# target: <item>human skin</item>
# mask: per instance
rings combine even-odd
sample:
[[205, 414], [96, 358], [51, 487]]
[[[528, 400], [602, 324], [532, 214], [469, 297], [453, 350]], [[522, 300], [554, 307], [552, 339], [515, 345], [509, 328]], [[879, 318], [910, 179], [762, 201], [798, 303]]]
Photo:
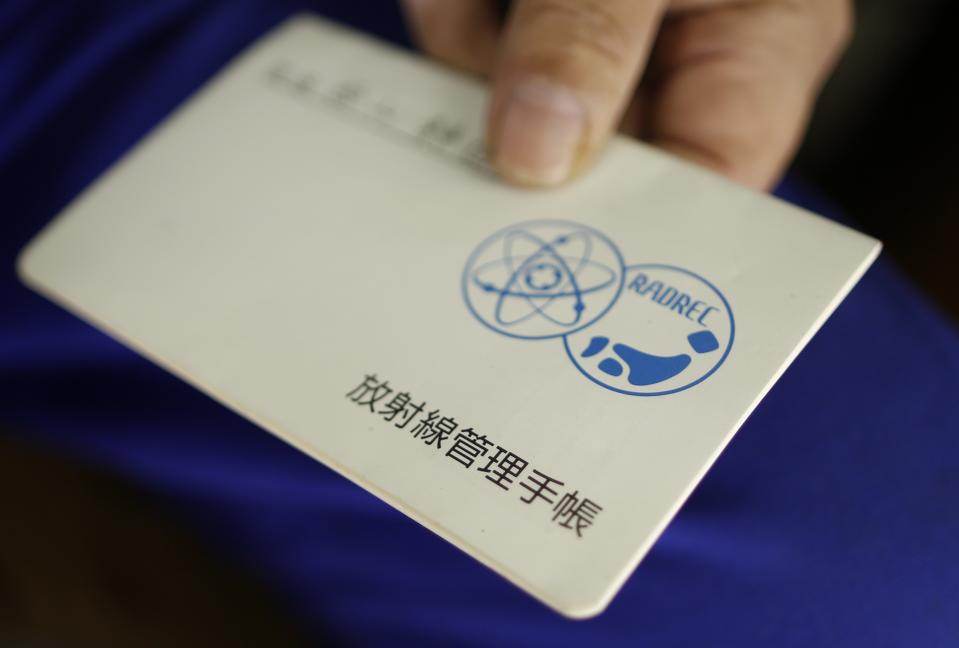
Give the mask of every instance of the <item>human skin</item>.
[[417, 42], [432, 57], [493, 81], [487, 132], [489, 158], [498, 175], [511, 183], [528, 186], [549, 186], [563, 183], [586, 169], [615, 128], [714, 170], [742, 184], [765, 190], [774, 184], [796, 151], [820, 88], [851, 35], [852, 9], [850, 0], [516, 0], [503, 22], [495, 0], [402, 0]]

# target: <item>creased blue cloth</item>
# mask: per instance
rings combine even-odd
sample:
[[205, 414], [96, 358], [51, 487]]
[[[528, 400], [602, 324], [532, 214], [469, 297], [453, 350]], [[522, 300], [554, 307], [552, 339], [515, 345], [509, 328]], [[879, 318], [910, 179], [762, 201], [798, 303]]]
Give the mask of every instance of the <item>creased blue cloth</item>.
[[[604, 615], [588, 622], [565, 621], [420, 526], [21, 286], [14, 277], [13, 258], [24, 243], [97, 176], [249, 42], [297, 9], [310, 8], [379, 35], [406, 43], [397, 7], [375, 1], [314, 4], [289, 0], [4, 1], [0, 9], [0, 425], [64, 453], [112, 468], [173, 502], [184, 523], [272, 586], [321, 641], [333, 637], [359, 644], [746, 646], [959, 646], [959, 336], [884, 259], [877, 263], [758, 408]], [[836, 213], [801, 187], [787, 183], [779, 193], [819, 212]]]

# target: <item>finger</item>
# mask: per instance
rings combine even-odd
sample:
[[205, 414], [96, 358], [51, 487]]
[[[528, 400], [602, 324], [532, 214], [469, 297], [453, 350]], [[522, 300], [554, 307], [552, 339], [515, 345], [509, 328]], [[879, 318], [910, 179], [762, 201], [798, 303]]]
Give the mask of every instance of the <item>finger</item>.
[[767, 190], [777, 179], [798, 145], [822, 82], [848, 38], [851, 22], [849, 2], [834, 0], [817, 0], [800, 3], [782, 1], [742, 3], [679, 14], [666, 19], [655, 54], [656, 65], [650, 70], [649, 87], [643, 90], [642, 135], [654, 144], [716, 170], [741, 183]]
[[617, 121], [647, 55], [663, 10], [664, 0], [518, 0], [509, 18], [502, 51], [496, 67], [487, 141], [493, 166], [506, 180], [525, 185], [549, 185], [561, 183], [582, 168], [602, 144]]
[[493, 66], [500, 27], [495, 5], [489, 0], [402, 0], [402, 4], [417, 42], [428, 54], [451, 65], [482, 76], [488, 76]]

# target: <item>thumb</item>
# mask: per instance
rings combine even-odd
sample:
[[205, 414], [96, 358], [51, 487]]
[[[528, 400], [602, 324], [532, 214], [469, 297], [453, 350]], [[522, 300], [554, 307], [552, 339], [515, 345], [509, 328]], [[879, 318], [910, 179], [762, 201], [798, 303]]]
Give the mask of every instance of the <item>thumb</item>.
[[536, 186], [558, 185], [576, 173], [592, 157], [614, 127], [631, 94], [662, 16], [665, 0], [519, 0], [509, 18], [500, 60], [496, 67], [487, 139], [491, 162], [502, 178], [517, 184]]

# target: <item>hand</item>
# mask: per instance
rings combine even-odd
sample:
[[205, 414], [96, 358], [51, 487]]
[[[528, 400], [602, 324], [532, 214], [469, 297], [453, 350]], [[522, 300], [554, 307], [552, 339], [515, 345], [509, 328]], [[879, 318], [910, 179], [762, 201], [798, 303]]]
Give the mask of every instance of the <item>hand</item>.
[[849, 37], [852, 21], [850, 0], [516, 0], [502, 30], [495, 0], [402, 0], [417, 39], [428, 53], [459, 68], [494, 78], [487, 139], [491, 163], [504, 179], [520, 185], [543, 186], [561, 183], [580, 172], [594, 156], [615, 127], [756, 188], [768, 189], [778, 178], [799, 144], [818, 90]]

